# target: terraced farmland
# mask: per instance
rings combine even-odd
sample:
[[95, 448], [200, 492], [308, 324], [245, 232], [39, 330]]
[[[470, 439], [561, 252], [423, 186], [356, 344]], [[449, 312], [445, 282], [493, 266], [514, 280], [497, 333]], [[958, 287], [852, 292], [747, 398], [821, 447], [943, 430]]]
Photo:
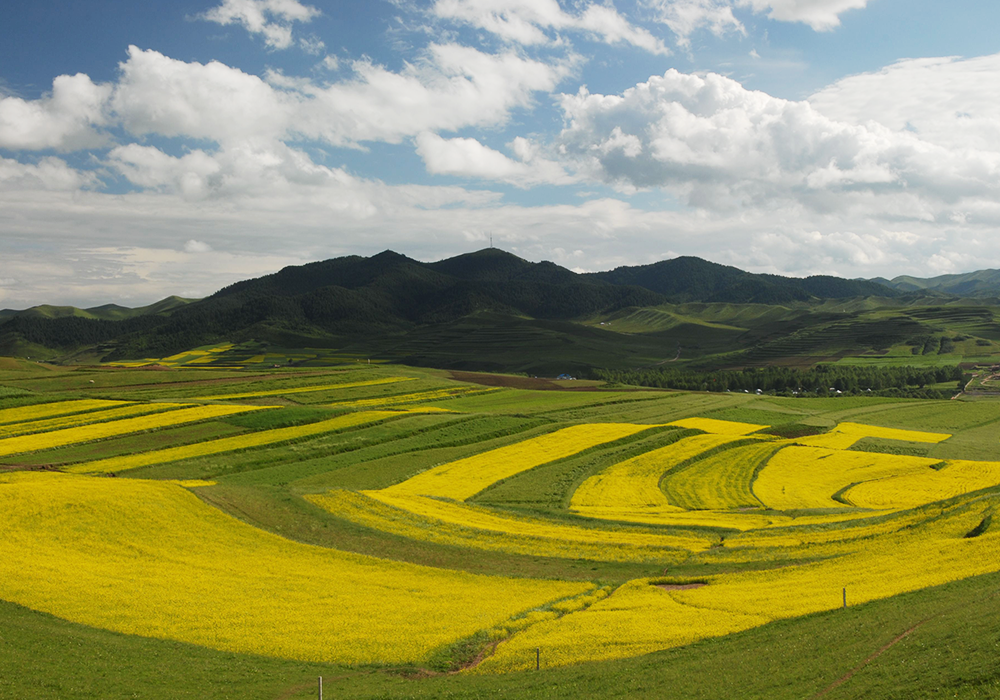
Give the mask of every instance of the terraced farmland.
[[[642, 655], [701, 654], [703, 666], [745, 638], [765, 638], [771, 629], [807, 629], [816, 616], [863, 621], [896, 600], [943, 601], [937, 590], [970, 590], [999, 573], [997, 513], [1000, 502], [999, 412], [989, 403], [846, 398], [809, 399], [605, 390], [529, 391], [457, 382], [444, 372], [352, 363], [335, 368], [195, 369], [18, 368], [1, 372], [0, 457], [0, 602], [0, 644], [29, 646], [32, 625], [55, 629], [34, 654], [108, 692], [120, 675], [87, 676], [99, 663], [82, 650], [68, 656], [59, 640], [87, 632], [98, 646], [115, 639], [126, 656], [155, 643], [169, 666], [183, 652], [226, 664], [267, 664], [274, 691], [257, 695], [261, 680], [244, 680], [244, 697], [310, 697], [310, 677], [325, 675], [349, 697], [534, 696], [526, 678], [590, 678], [645, 662]], [[31, 680], [11, 673], [21, 651], [12, 648], [0, 665], [0, 696], [35, 697]], [[808, 675], [789, 685], [800, 697], [819, 692], [854, 666], [837, 661], [827, 675]], [[173, 697], [213, 697], [194, 675], [178, 674]], [[665, 668], [649, 676], [657, 697], [681, 697], [664, 684]], [[174, 358], [181, 365], [212, 356], [210, 348]], [[862, 670], [841, 687], [868, 687]], [[885, 644], [874, 638], [862, 658]]]

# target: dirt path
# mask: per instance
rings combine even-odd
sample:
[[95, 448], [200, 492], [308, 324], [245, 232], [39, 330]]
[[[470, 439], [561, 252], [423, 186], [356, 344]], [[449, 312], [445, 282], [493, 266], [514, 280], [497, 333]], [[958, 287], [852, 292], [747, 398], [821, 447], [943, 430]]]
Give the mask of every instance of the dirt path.
[[849, 680], [866, 666], [901, 641], [914, 632], [920, 627], [932, 619], [937, 616], [933, 616], [917, 623], [899, 635], [867, 658], [860, 664], [849, 671], [825, 689], [813, 696], [813, 700], [824, 697], [825, 696]]

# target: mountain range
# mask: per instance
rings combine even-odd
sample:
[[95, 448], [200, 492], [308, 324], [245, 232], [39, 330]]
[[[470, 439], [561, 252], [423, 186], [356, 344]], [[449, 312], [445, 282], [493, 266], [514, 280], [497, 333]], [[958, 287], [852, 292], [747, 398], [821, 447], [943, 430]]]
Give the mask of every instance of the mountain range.
[[[772, 357], [760, 348], [797, 337], [793, 346], [821, 357], [850, 350], [835, 345], [838, 338], [851, 338], [861, 352], [911, 340], [922, 347], [944, 329], [935, 315], [919, 317], [909, 308], [929, 296], [938, 305], [955, 285], [986, 295], [992, 276], [985, 274], [918, 280], [914, 278], [851, 280], [829, 276], [798, 278], [752, 273], [689, 256], [583, 275], [549, 262], [533, 263], [498, 249], [490, 248], [436, 262], [421, 262], [388, 250], [372, 257], [350, 256], [286, 268], [264, 277], [237, 282], [200, 301], [172, 297], [136, 310], [113, 305], [85, 308], [41, 306], [23, 311], [0, 310], [0, 354], [67, 356], [87, 347], [99, 359], [161, 358], [185, 349], [217, 342], [256, 342], [289, 348], [346, 348], [417, 364], [509, 368], [514, 355], [530, 358], [517, 367], [537, 368], [556, 355], [576, 367], [596, 363], [624, 365], [648, 358], [700, 356], [741, 353]], [[983, 328], [975, 337], [992, 338], [992, 312], [979, 310], [943, 314]], [[875, 318], [873, 310], [889, 308], [891, 319]], [[485, 357], [501, 351], [504, 359], [490, 363]]]

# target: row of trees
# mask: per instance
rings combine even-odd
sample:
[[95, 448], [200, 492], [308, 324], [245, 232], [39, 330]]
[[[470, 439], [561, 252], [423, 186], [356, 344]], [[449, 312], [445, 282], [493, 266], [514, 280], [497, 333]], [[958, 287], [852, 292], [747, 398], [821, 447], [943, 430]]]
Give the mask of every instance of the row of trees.
[[836, 393], [890, 396], [910, 396], [924, 398], [947, 398], [955, 391], [951, 389], [928, 388], [932, 385], [953, 381], [959, 389], [964, 382], [963, 371], [957, 366], [928, 368], [918, 367], [888, 367], [837, 365], [819, 365], [808, 369], [777, 367], [752, 368], [739, 370], [695, 371], [667, 368], [620, 370], [598, 369], [593, 372], [595, 377], [612, 383], [698, 391], [772, 393], [794, 395], [825, 395]]

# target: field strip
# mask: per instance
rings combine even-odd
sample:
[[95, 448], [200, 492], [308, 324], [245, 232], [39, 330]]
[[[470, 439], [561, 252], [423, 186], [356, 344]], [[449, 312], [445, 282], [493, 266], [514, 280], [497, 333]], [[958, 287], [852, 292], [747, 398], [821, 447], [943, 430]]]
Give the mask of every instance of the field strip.
[[185, 459], [241, 450], [337, 431], [399, 415], [396, 411], [380, 411], [350, 413], [315, 423], [260, 431], [192, 444], [80, 463], [64, 469], [70, 473], [100, 473], [115, 472]]
[[154, 403], [137, 403], [103, 410], [91, 411], [85, 413], [22, 423], [0, 426], [0, 438], [4, 438], [43, 432], [120, 419], [139, 415], [193, 406], [189, 403], [174, 403], [156, 402]]
[[871, 481], [854, 486], [844, 493], [844, 498], [859, 507], [880, 508], [910, 508], [961, 495], [1000, 484], [1000, 462], [985, 462], [961, 460], [949, 460], [943, 469], [911, 473], [904, 473], [875, 481]]
[[297, 387], [282, 389], [265, 390], [245, 393], [198, 397], [199, 400], [221, 400], [251, 398], [270, 396], [281, 396], [289, 394], [294, 394], [325, 391], [341, 389], [375, 386], [416, 380], [411, 377], [389, 377], [381, 379], [359, 382], [315, 386]]
[[436, 649], [488, 629], [500, 627], [534, 609], [593, 591], [594, 584], [478, 575], [399, 562], [303, 544], [252, 527], [205, 504], [180, 485], [136, 479], [101, 479], [63, 474], [23, 472], [0, 476], [0, 592], [0, 598], [74, 622], [123, 633], [180, 641], [228, 651], [292, 659], [350, 664], [398, 664], [422, 662]]
[[662, 512], [678, 512], [684, 509], [669, 503], [659, 484], [665, 473], [686, 461], [708, 451], [744, 438], [741, 434], [703, 434], [685, 438], [666, 446], [645, 453], [611, 466], [585, 480], [571, 497], [570, 510], [586, 515], [587, 508], [599, 508], [606, 513], [609, 509], [634, 510], [654, 510]]
[[432, 468], [396, 485], [387, 488], [382, 491], [390, 496], [411, 495], [422, 495], [464, 500], [470, 498], [492, 484], [543, 464], [576, 454], [597, 445], [617, 440], [657, 426], [644, 424], [592, 423], [564, 428], [541, 436]]
[[220, 417], [248, 411], [266, 409], [272, 407], [246, 406], [207, 405], [187, 408], [144, 416], [70, 428], [44, 433], [13, 437], [0, 440], [0, 457], [36, 451], [96, 440]]
[[697, 461], [689, 467], [668, 472], [660, 484], [661, 489], [665, 494], [669, 503], [691, 510], [695, 509], [722, 510], [745, 507], [761, 507], [761, 503], [753, 494], [751, 485], [758, 468], [780, 448], [781, 444], [775, 441], [762, 441], [752, 444], [734, 447]]
[[1000, 540], [1000, 532], [990, 530], [972, 539], [964, 535], [1000, 504], [997, 496], [977, 507], [961, 507], [920, 525], [864, 540], [855, 550], [842, 556], [797, 566], [710, 576], [698, 580], [708, 585], [668, 591], [656, 588], [657, 579], [636, 579], [622, 586], [614, 594], [582, 611], [535, 625], [497, 646], [495, 653], [475, 670], [482, 673], [533, 669], [536, 648], [551, 666], [625, 657], [677, 646], [782, 619], [840, 608], [845, 587], [849, 604], [854, 605], [1000, 570], [1000, 559], [994, 555]]
[[917, 431], [882, 427], [848, 422], [840, 423], [828, 433], [795, 439], [795, 442], [801, 445], [845, 450], [860, 440], [867, 437], [926, 443], [938, 443], [951, 438], [951, 434]]
[[344, 406], [359, 407], [379, 406], [422, 402], [448, 398], [460, 398], [472, 395], [478, 396], [482, 394], [498, 391], [498, 389], [488, 388], [451, 388], [447, 389], [435, 390], [375, 398], [337, 402], [325, 405], [335, 408]]
[[[932, 466], [939, 464], [941, 460], [920, 457], [797, 446], [789, 446], [779, 451], [758, 474], [753, 486], [753, 492], [765, 505], [778, 510], [806, 508], [836, 508], [848, 505], [833, 499], [834, 495], [853, 484], [894, 476], [911, 474], [936, 473]], [[854, 505], [861, 505], [855, 501], [850, 501]]]
[[93, 410], [125, 405], [131, 402], [114, 400], [90, 400], [84, 399], [41, 404], [5, 409], [0, 410], [0, 424], [24, 422], [45, 418]]
[[697, 429], [711, 434], [743, 436], [771, 426], [705, 418], [693, 417], [673, 421], [667, 425], [691, 429]]
[[595, 519], [644, 525], [680, 527], [709, 527], [745, 531], [801, 525], [824, 525], [871, 517], [882, 514], [886, 511], [865, 511], [843, 508], [840, 512], [820, 515], [788, 515], [767, 511], [751, 510], [744, 512], [729, 510], [694, 510], [650, 508], [631, 510], [617, 507], [605, 508], [598, 506], [589, 506], [572, 512], [582, 516]]
[[600, 561], [667, 562], [685, 558], [677, 556], [679, 552], [703, 551], [719, 543], [719, 538], [692, 533], [656, 533], [574, 526], [540, 518], [507, 514], [479, 507], [418, 496], [390, 496], [376, 491], [358, 493], [342, 490], [335, 490], [324, 494], [306, 495], [306, 499], [337, 516], [368, 527], [417, 540], [525, 555], [591, 559]]

